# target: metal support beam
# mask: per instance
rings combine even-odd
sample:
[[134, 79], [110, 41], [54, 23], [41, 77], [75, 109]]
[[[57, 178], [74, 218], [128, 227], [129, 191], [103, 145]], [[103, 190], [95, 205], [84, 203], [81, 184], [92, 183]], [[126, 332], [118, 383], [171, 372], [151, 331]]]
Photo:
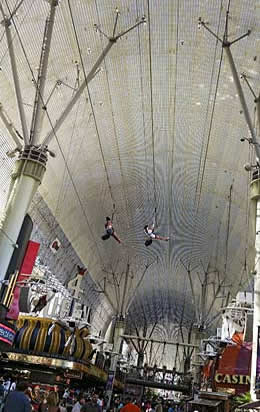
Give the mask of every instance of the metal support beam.
[[110, 38], [107, 45], [86, 77], [80, 86], [75, 94], [70, 101], [67, 106], [61, 114], [57, 121], [52, 129], [44, 139], [41, 145], [48, 145], [57, 132], [60, 128], [67, 117], [82, 94], [84, 90], [89, 83], [95, 76], [96, 72], [105, 58], [109, 51], [112, 47], [117, 41], [117, 40], [121, 38], [141, 24], [145, 23], [146, 19], [143, 17], [142, 19], [125, 31], [121, 33], [114, 37]]
[[96, 71], [99, 67], [108, 53], [109, 51], [115, 43], [114, 39], [110, 39], [106, 47], [101, 54], [94, 65], [84, 81], [83, 81], [81, 85], [77, 91], [71, 99], [67, 106], [61, 114], [57, 121], [56, 122], [53, 128], [45, 138], [42, 143], [43, 146], [48, 145], [57, 132], [60, 128], [65, 120], [82, 94], [87, 85], [92, 79], [93, 78]]
[[[114, 332], [113, 343], [113, 352], [115, 352], [115, 354], [113, 358], [112, 357], [111, 365], [109, 373], [110, 375], [111, 373], [115, 376], [117, 368], [120, 350], [121, 350], [122, 334], [124, 333], [125, 325], [125, 321], [120, 318], [116, 320]], [[110, 388], [106, 391], [106, 395], [108, 396], [108, 401], [106, 407], [108, 411], [110, 406], [112, 396], [113, 388], [113, 384], [112, 382], [112, 387]]]
[[260, 156], [260, 147], [257, 141], [255, 132], [254, 128], [249, 112], [248, 108], [241, 85], [239, 77], [236, 68], [230, 48], [230, 45], [223, 45], [225, 51], [227, 56], [233, 77], [234, 81], [240, 101], [247, 124], [251, 134], [252, 142], [254, 145], [255, 150], [257, 158], [259, 162]]
[[20, 149], [22, 148], [22, 144], [17, 135], [14, 127], [12, 122], [10, 122], [10, 121], [6, 115], [3, 108], [3, 106], [0, 102], [0, 117], [13, 140], [19, 150]]
[[244, 80], [252, 94], [255, 100], [256, 103], [257, 97], [250, 83], [247, 78], [247, 77], [243, 72], [240, 76], [242, 80], [243, 79]]
[[4, 21], [3, 21], [5, 28], [9, 53], [11, 64], [14, 83], [16, 96], [18, 107], [23, 134], [24, 141], [25, 145], [29, 145], [29, 137], [24, 108], [22, 98], [19, 79], [18, 72], [16, 64], [16, 60], [14, 51], [13, 42], [11, 35], [10, 26], [11, 24], [10, 19], [7, 18], [4, 13], [3, 7], [0, 2], [0, 8], [3, 15]]
[[14, 18], [12, 17], [15, 16], [17, 13], [21, 5], [23, 4], [24, 0], [21, 0], [19, 3], [12, 12], [10, 16], [10, 18]]
[[102, 289], [102, 284], [101, 286], [100, 282], [97, 281], [97, 285], [98, 285], [102, 292], [100, 293], [103, 293], [107, 300], [113, 310], [114, 313], [117, 313], [116, 307], [114, 305], [112, 301], [109, 296], [105, 290], [105, 287], [103, 291]]
[[191, 273], [189, 269], [187, 271], [189, 279], [190, 285], [192, 296], [193, 303], [195, 308], [195, 313], [197, 322], [199, 322], [199, 318], [200, 319], [198, 306], [196, 301], [196, 297], [193, 285], [193, 281], [191, 277]]
[[228, 12], [227, 15], [226, 26], [225, 33], [223, 41], [210, 29], [206, 23], [199, 18], [199, 25], [202, 26], [218, 40], [222, 45], [224, 49], [228, 59], [234, 81], [240, 101], [242, 107], [246, 122], [249, 128], [252, 140], [252, 144], [254, 145], [257, 161], [259, 164], [260, 158], [260, 147], [257, 141], [255, 132], [254, 128], [249, 112], [239, 78], [233, 58], [230, 48], [233, 44], [243, 39], [251, 34], [251, 30], [249, 30], [245, 33], [232, 41], [228, 41], [228, 31], [227, 27], [228, 19]]
[[148, 269], [155, 261], [146, 266], [133, 292], [131, 297], [129, 297], [127, 304], [126, 302], [125, 312], [127, 313], [131, 305], [132, 304], [138, 290], [141, 284]]
[[217, 298], [219, 293], [220, 293], [222, 286], [223, 288], [224, 282], [226, 280], [222, 280], [219, 284], [216, 291], [215, 290], [214, 295], [210, 305], [208, 309], [207, 310], [207, 314], [205, 318], [205, 322], [206, 324], [209, 318], [209, 314], [210, 316], [211, 310], [212, 310]]
[[190, 266], [189, 264], [187, 268], [183, 262], [181, 258], [180, 261], [184, 268], [187, 272], [189, 280], [192, 297], [193, 304], [195, 309], [195, 314], [197, 323], [199, 323], [200, 319], [198, 306], [197, 304], [196, 297], [194, 289], [193, 280], [191, 276], [191, 271]]
[[[155, 322], [149, 334], [149, 339], [150, 339], [157, 325], [157, 322]], [[144, 341], [143, 350], [145, 353], [147, 346], [149, 342], [147, 340], [146, 344]], [[145, 334], [144, 337], [145, 339]]]
[[128, 262], [125, 276], [124, 286], [123, 293], [121, 303], [120, 315], [123, 316], [125, 316], [125, 304], [127, 292], [128, 284], [129, 274], [130, 266]]
[[50, 49], [55, 17], [56, 7], [58, 4], [58, 0], [52, 0], [49, 15], [46, 20], [45, 29], [42, 46], [40, 64], [36, 86], [36, 90], [34, 104], [32, 120], [30, 135], [30, 143], [35, 145], [39, 144], [40, 135], [42, 128], [42, 124], [46, 109], [44, 102], [44, 94], [48, 64]]
[[192, 344], [169, 341], [164, 341], [148, 338], [144, 338], [132, 335], [128, 335], [124, 334], [124, 335], [120, 336], [125, 339], [130, 339], [135, 340], [133, 339], [140, 340], [144, 340], [142, 341], [157, 343], [169, 345], [173, 345], [187, 347], [199, 348], [199, 345], [195, 344]]
[[257, 116], [258, 130], [258, 137], [260, 134], [260, 94], [256, 100], [255, 99], [256, 107]]

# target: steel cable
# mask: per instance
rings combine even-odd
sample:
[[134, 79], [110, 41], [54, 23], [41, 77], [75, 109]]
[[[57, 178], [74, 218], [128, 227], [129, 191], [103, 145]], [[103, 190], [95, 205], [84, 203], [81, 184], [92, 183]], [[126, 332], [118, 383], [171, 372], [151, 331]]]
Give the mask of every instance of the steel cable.
[[152, 63], [152, 56], [151, 35], [151, 22], [150, 9], [150, 5], [149, 0], [147, 0], [148, 25], [148, 29], [149, 41], [148, 39], [149, 47], [149, 65], [150, 87], [150, 93], [151, 115], [151, 122], [152, 144], [152, 148], [153, 170], [153, 175], [154, 197], [154, 206], [156, 209], [157, 205], [156, 184], [155, 167], [155, 150], [154, 123], [154, 118], [153, 97], [153, 84]]
[[107, 178], [107, 183], [109, 188], [112, 204], [115, 204], [115, 200], [113, 196], [112, 189], [112, 188], [109, 177], [104, 153], [102, 146], [96, 118], [93, 104], [88, 85], [86, 72], [81, 50], [74, 20], [71, 7], [70, 0], [68, 0], [68, 4], [72, 23], [74, 33], [80, 58], [82, 68], [86, 84], [86, 88], [87, 90], [89, 101], [93, 115], [94, 122], [99, 144], [101, 154], [103, 163]]
[[[116, 146], [117, 153], [120, 167], [120, 171], [122, 182], [124, 197], [126, 209], [126, 213], [127, 215], [129, 210], [128, 206], [127, 195], [126, 197], [125, 178], [123, 172], [122, 159], [121, 161], [119, 146], [117, 133], [114, 114], [113, 107], [112, 97], [111, 93], [111, 89], [109, 80], [107, 67], [106, 62], [106, 56], [104, 59], [104, 65], [106, 76], [108, 91], [110, 107], [111, 107], [112, 118], [113, 130], [115, 138]], [[98, 23], [100, 23], [100, 19], [96, 0], [95, 0], [96, 10], [98, 19]], [[101, 33], [100, 33], [102, 49], [103, 52], [104, 50], [103, 44], [102, 40]], [[134, 223], [133, 216], [131, 216], [132, 224]], [[82, 65], [83, 63], [83, 58], [82, 60]], [[70, 0], [67, 1], [70, 3]], [[111, 190], [112, 192], [112, 187]]]
[[[202, 188], [204, 177], [208, 151], [211, 134], [214, 116], [215, 111], [215, 107], [218, 89], [221, 69], [222, 65], [223, 57], [223, 47], [221, 53], [220, 60], [218, 68], [217, 78], [214, 95], [211, 114], [208, 134], [207, 139], [206, 148], [204, 158], [202, 162], [203, 148], [203, 144], [201, 149], [197, 181], [195, 195], [195, 203], [196, 209], [193, 218], [194, 224], [192, 232], [192, 243], [190, 257], [190, 263], [191, 263], [193, 251], [194, 243], [194, 236], [196, 232], [197, 224], [197, 220], [198, 212], [200, 204]], [[217, 54], [217, 50], [218, 40], [216, 40], [215, 54], [212, 69], [210, 90], [208, 99], [207, 114], [209, 110], [211, 92], [213, 85], [214, 72], [215, 72], [214, 68]], [[220, 25], [223, 6], [223, 0], [222, 0], [220, 8], [218, 27], [217, 34], [219, 31]], [[206, 115], [204, 127], [204, 131], [206, 129], [207, 115]], [[202, 164], [202, 174], [200, 172]], [[226, 29], [226, 23], [225, 26]]]

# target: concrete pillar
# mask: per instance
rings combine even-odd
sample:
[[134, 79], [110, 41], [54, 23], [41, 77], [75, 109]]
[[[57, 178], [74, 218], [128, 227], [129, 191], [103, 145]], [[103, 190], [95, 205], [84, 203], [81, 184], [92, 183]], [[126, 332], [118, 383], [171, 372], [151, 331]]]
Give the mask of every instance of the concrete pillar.
[[24, 218], [27, 213], [33, 197], [42, 180], [46, 167], [47, 158], [46, 151], [32, 146], [26, 146], [19, 156], [13, 171], [9, 194], [3, 214], [0, 220], [0, 280], [3, 280], [7, 271], [19, 233], [23, 223]]

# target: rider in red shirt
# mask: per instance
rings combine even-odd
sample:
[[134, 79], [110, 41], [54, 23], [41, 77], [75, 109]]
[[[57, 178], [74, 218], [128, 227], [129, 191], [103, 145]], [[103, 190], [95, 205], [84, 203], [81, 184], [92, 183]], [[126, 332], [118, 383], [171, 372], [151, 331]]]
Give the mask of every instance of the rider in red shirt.
[[140, 408], [136, 405], [131, 402], [131, 398], [127, 397], [129, 398], [126, 398], [126, 404], [122, 409], [121, 407], [120, 412], [141, 412]]

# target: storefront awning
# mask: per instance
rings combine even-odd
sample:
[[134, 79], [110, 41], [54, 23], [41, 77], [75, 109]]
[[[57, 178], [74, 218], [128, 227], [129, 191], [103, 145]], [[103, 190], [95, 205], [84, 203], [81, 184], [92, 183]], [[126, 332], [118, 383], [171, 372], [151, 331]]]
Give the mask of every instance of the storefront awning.
[[215, 407], [219, 406], [222, 402], [223, 401], [216, 400], [200, 399], [196, 399], [198, 400], [193, 400], [188, 402], [189, 405], [197, 405], [204, 406]]
[[239, 407], [239, 409], [253, 409], [255, 408], [260, 409], [260, 400], [252, 402], [251, 402], [244, 404]]

